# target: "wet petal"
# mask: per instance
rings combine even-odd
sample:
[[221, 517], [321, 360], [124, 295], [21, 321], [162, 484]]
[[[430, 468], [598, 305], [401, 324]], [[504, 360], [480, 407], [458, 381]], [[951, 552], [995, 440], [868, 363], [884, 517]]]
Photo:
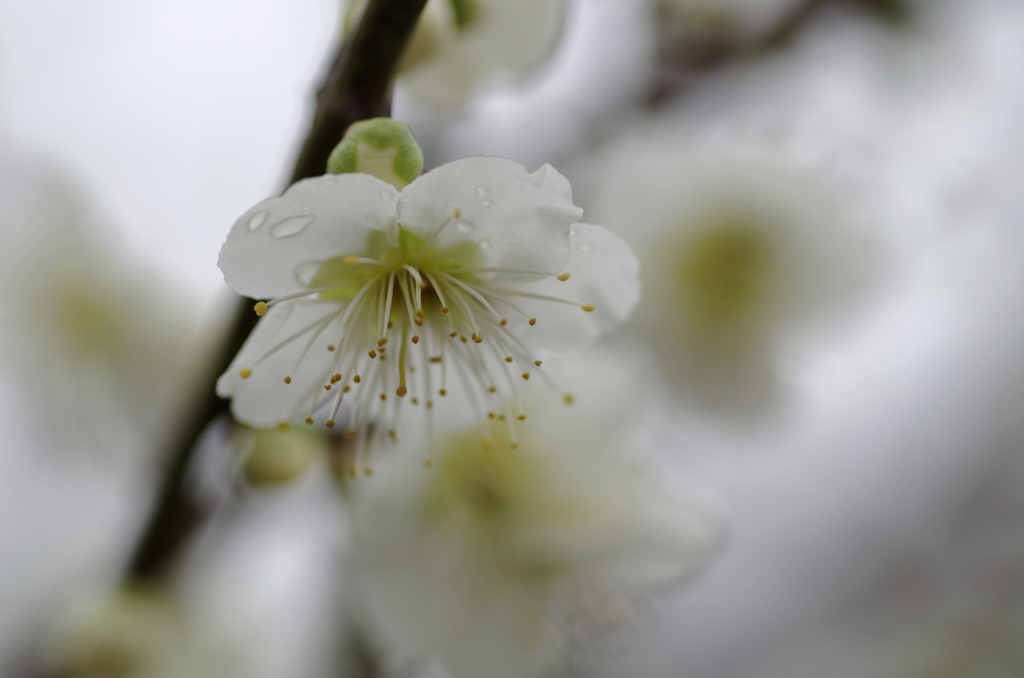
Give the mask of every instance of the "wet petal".
[[394, 187], [372, 176], [354, 173], [318, 177], [301, 181], [291, 186], [282, 196], [265, 200], [248, 211], [234, 224], [220, 253], [218, 264], [225, 276], [225, 280], [237, 293], [256, 298], [268, 298], [301, 291], [307, 287], [298, 279], [301, 265], [343, 255], [363, 253], [370, 232], [396, 229], [397, 220], [395, 208], [398, 193]]
[[530, 175], [522, 165], [506, 159], [489, 157], [473, 157], [455, 161], [428, 172], [403, 190], [398, 205], [399, 219], [403, 227], [425, 237], [444, 226], [435, 241], [435, 247], [442, 248], [466, 241], [479, 243], [488, 260], [487, 266], [558, 274], [569, 257], [569, 227], [582, 216], [582, 210], [572, 203], [571, 190], [566, 179], [548, 164]]

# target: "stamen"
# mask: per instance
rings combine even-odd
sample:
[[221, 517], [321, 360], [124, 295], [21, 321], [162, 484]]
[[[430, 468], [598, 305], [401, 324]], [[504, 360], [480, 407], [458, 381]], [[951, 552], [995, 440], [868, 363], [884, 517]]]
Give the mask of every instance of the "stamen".
[[441, 305], [441, 312], [445, 314], [449, 314], [449, 325], [451, 330], [454, 331], [454, 322], [450, 314], [442, 291], [436, 280], [431, 276], [429, 272], [424, 271], [424, 274], [429, 281], [435, 292]]
[[449, 218], [433, 231], [424, 244], [419, 253], [415, 264], [418, 266], [422, 260], [425, 253], [429, 247], [441, 232], [451, 223], [455, 220], [461, 218], [461, 212], [457, 209], [453, 211], [453, 216]]
[[388, 265], [381, 261], [375, 259], [350, 255], [343, 258], [343, 264], [350, 266], [354, 266], [362, 264], [377, 265], [375, 266], [386, 267]]
[[[309, 296], [323, 292], [330, 291], [355, 284], [362, 284], [364, 280], [353, 280], [342, 283], [330, 285], [305, 291], [278, 297], [265, 304], [268, 307], [286, 301]], [[263, 315], [258, 308], [257, 309], [257, 315]]]
[[268, 311], [268, 304], [262, 301], [258, 301], [254, 306], [254, 310], [257, 316], [261, 316], [265, 315]]
[[[554, 302], [583, 307], [580, 302], [565, 299], [551, 296], [513, 290], [503, 290], [487, 289], [496, 294], [522, 297]], [[593, 311], [593, 305], [584, 305]]]
[[571, 272], [565, 272], [557, 276], [557, 280], [563, 282], [569, 280], [571, 276]]
[[406, 383], [406, 353], [408, 344], [405, 341], [407, 330], [403, 328], [403, 339], [401, 343], [398, 366], [400, 383], [396, 393], [400, 397], [404, 397], [408, 391]]
[[383, 335], [378, 342], [378, 346], [384, 346], [387, 342], [387, 329], [392, 326], [390, 319], [391, 308], [396, 274], [393, 272], [389, 275], [386, 296], [386, 305], [384, 313], [384, 317], [387, 322], [384, 327]]
[[248, 368], [244, 368], [239, 371], [239, 376], [243, 379], [248, 379], [252, 374], [252, 370]]

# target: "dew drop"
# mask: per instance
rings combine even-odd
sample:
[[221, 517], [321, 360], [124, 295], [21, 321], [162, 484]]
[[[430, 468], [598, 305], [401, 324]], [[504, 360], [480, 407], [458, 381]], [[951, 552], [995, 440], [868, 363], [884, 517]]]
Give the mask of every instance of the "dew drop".
[[311, 216], [304, 216], [300, 217], [292, 217], [270, 227], [271, 235], [276, 238], [280, 238], [294, 235], [301, 232], [316, 219]]
[[488, 200], [484, 200], [480, 202], [483, 207], [488, 207], [492, 205], [492, 201]]
[[457, 229], [461, 232], [465, 234], [472, 232], [474, 228], [472, 224], [463, 221], [459, 221], [456, 225]]
[[253, 231], [260, 227], [265, 221], [268, 215], [268, 213], [264, 211], [256, 214], [249, 220], [248, 225], [250, 231]]
[[482, 197], [486, 195], [487, 193], [487, 188], [483, 186], [478, 186], [476, 190], [477, 190], [478, 195]]
[[320, 268], [322, 262], [308, 261], [298, 265], [295, 270], [295, 276], [297, 281], [302, 285], [306, 287], [310, 287], [314, 277]]

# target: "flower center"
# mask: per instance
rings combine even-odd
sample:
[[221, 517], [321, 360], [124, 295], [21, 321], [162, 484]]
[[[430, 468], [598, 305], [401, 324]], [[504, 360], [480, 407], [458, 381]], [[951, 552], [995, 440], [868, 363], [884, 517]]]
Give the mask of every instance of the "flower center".
[[696, 238], [687, 242], [685, 252], [676, 270], [677, 292], [690, 318], [699, 328], [713, 333], [749, 325], [760, 317], [772, 292], [776, 264], [770, 241], [763, 229], [735, 220], [726, 220], [714, 225]]

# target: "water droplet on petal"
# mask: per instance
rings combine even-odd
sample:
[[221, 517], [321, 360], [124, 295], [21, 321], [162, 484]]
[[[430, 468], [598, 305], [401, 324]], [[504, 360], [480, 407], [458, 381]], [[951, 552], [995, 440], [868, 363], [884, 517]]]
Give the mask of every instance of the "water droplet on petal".
[[302, 285], [306, 287], [310, 287], [314, 277], [321, 267], [321, 262], [311, 261], [299, 264], [295, 270], [296, 280]]
[[474, 228], [472, 224], [463, 221], [459, 221], [456, 225], [457, 229], [461, 232], [465, 234], [472, 232]]
[[311, 216], [303, 216], [301, 217], [292, 217], [274, 225], [270, 229], [271, 235], [276, 238], [280, 238], [294, 235], [301, 232], [316, 219]]
[[583, 252], [589, 252], [593, 249], [591, 245], [587, 244], [583, 244], [582, 246], [581, 244], [580, 250]]
[[483, 207], [488, 207], [492, 205], [492, 201], [488, 200], [484, 200], [480, 202]]
[[487, 193], [487, 188], [483, 186], [478, 186], [476, 190], [479, 196], [485, 196]]
[[248, 225], [250, 231], [256, 230], [258, 228], [264, 223], [268, 215], [268, 213], [264, 211], [256, 214], [249, 220]]

